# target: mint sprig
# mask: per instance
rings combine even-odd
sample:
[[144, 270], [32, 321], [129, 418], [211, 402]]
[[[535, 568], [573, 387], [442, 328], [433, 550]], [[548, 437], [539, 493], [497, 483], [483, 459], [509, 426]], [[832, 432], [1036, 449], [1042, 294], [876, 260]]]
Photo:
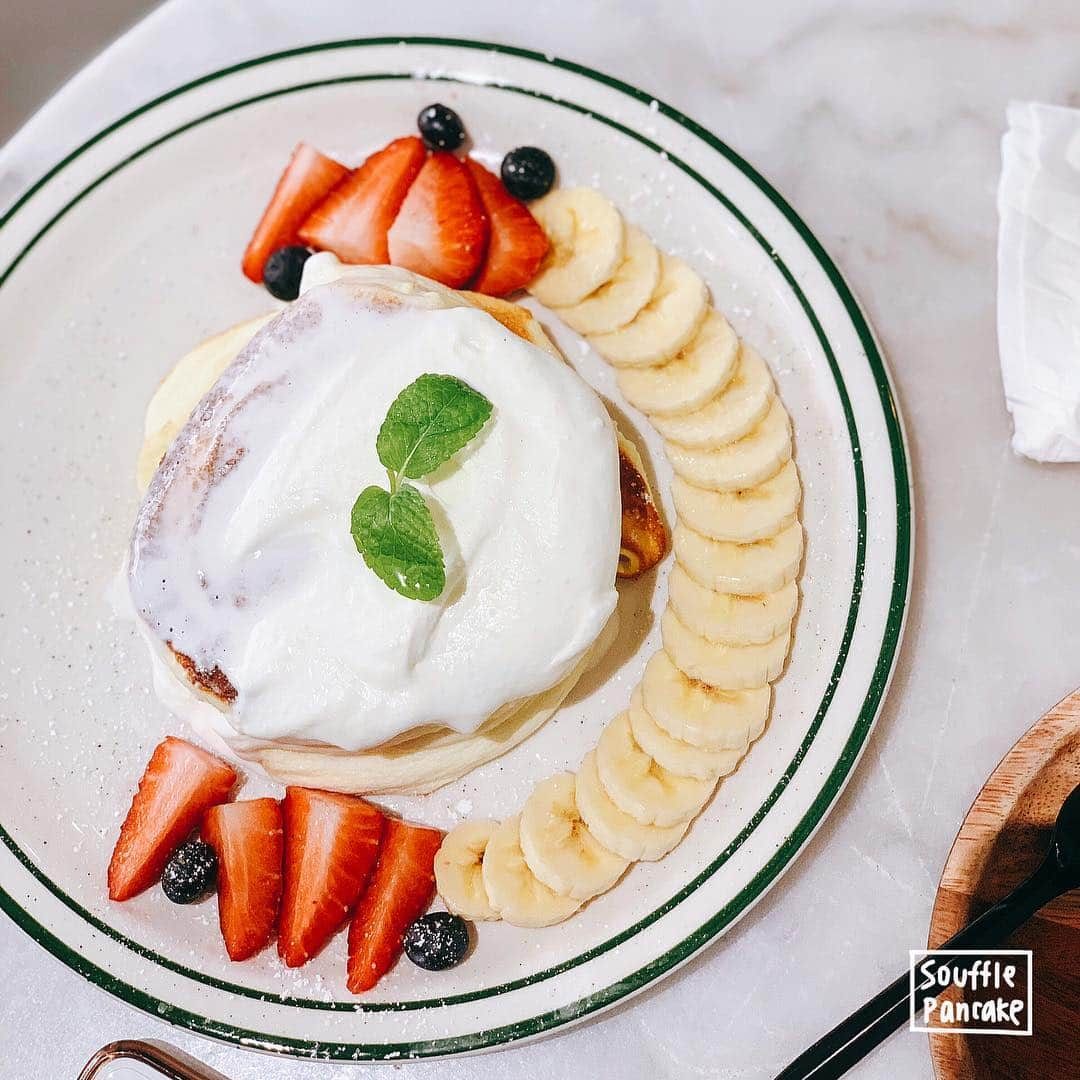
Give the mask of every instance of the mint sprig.
[[440, 467], [477, 435], [492, 414], [492, 402], [460, 380], [448, 375], [424, 374], [407, 387], [392, 402], [378, 434], [376, 448], [380, 461], [388, 471], [389, 491], [373, 485], [363, 490], [354, 503], [351, 515], [351, 536], [366, 564], [387, 585], [408, 598], [427, 601], [437, 598], [445, 587], [445, 561], [431, 511], [420, 492], [402, 478], [419, 479]]
[[446, 375], [424, 374], [403, 390], [390, 406], [377, 438], [377, 450], [380, 461], [389, 471], [411, 479], [421, 478], [442, 465], [476, 436], [491, 415], [491, 402], [459, 379]]
[[445, 568], [442, 550], [429, 508], [418, 490], [410, 484], [402, 484], [393, 494], [377, 486], [367, 487], [356, 500], [351, 513], [351, 531], [358, 550], [369, 567], [388, 585], [406, 597], [428, 601], [439, 596], [445, 587]]

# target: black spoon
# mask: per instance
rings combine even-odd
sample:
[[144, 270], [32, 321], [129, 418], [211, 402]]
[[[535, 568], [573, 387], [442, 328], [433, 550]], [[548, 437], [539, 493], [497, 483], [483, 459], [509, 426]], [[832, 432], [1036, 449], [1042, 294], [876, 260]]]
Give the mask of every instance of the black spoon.
[[[943, 949], [986, 950], [997, 946], [1048, 902], [1080, 885], [1080, 788], [1079, 784], [1067, 797], [1058, 814], [1047, 855], [1034, 873], [1003, 899], [939, 947]], [[853, 1013], [780, 1072], [775, 1080], [832, 1080], [841, 1076], [905, 1022], [910, 1014], [910, 976], [906, 973]]]

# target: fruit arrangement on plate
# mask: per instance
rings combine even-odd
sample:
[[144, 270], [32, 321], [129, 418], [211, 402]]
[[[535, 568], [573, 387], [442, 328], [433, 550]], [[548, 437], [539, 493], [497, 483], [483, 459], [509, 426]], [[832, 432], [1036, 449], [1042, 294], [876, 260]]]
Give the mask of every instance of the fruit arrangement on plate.
[[[347, 988], [369, 991], [403, 951], [422, 968], [444, 970], [466, 957], [471, 921], [500, 919], [523, 928], [557, 924], [618, 882], [634, 861], [663, 859], [768, 724], [772, 684], [787, 663], [804, 543], [790, 423], [767, 364], [712, 305], [706, 283], [687, 262], [660, 251], [597, 190], [555, 187], [555, 165], [539, 147], [512, 149], [496, 174], [462, 151], [467, 137], [459, 116], [438, 103], [419, 113], [419, 135], [398, 138], [351, 170], [302, 142], [294, 151], [243, 255], [243, 273], [292, 305], [281, 315], [253, 321], [216, 338], [212, 352], [177, 368], [188, 383], [182, 405], [148, 423], [147, 494], [132, 551], [145, 554], [162, 521], [180, 513], [169, 493], [181, 471], [208, 476], [203, 501], [244, 471], [253, 449], [216, 419], [238, 414], [269, 387], [303, 379], [277, 364], [309, 334], [394, 333], [401, 355], [460, 340], [464, 366], [458, 374], [422, 374], [393, 400], [373, 441], [390, 489], [367, 487], [352, 507], [352, 540], [374, 578], [356, 578], [393, 620], [412, 627], [424, 603], [465, 607], [472, 579], [458, 576], [441, 511], [470, 543], [452, 491], [514, 434], [511, 397], [489, 400], [468, 382], [484, 379], [480, 352], [520, 356], [521, 379], [536, 377], [521, 408], [540, 408], [548, 386], [559, 388], [564, 439], [583, 438], [577, 469], [594, 462], [587, 514], [569, 515], [575, 535], [595, 539], [595, 556], [560, 552], [559, 559], [592, 561], [565, 596], [552, 599], [552, 626], [579, 602], [584, 626], [574, 649], [539, 681], [493, 698], [482, 722], [433, 729], [432, 716], [356, 745], [281, 728], [224, 724], [251, 700], [242, 680], [210, 650], [184, 652], [163, 632], [175, 673], [212, 710], [211, 735], [225, 734], [225, 749], [287, 784], [283, 799], [228, 800], [238, 777], [231, 764], [172, 736], [155, 750], [124, 822], [109, 871], [109, 896], [124, 901], [160, 880], [166, 895], [180, 904], [198, 900], [216, 885], [222, 935], [231, 960], [247, 960], [274, 939], [285, 965], [304, 965], [348, 921]], [[513, 745], [547, 719], [607, 639], [616, 557], [620, 576], [639, 575], [660, 563], [670, 545], [639, 451], [611, 422], [590, 390], [564, 385], [568, 370], [531, 312], [501, 298], [525, 289], [615, 368], [619, 392], [661, 434], [674, 475], [671, 495], [677, 513], [662, 639], [622, 712], [607, 724], [577, 769], [539, 781], [519, 812], [502, 821], [466, 820], [447, 833], [391, 818], [361, 795], [428, 791]], [[245, 630], [253, 571], [228, 616]], [[441, 767], [421, 775], [406, 766], [434, 752]], [[175, 619], [152, 611], [156, 601], [135, 604], [143, 620]], [[544, 619], [539, 615], [520, 637], [541, 636]], [[331, 368], [326, 385], [341, 387], [344, 368]], [[436, 893], [448, 910], [426, 913]], [[527, 698], [533, 711], [507, 713]], [[367, 753], [365, 772], [348, 768]]]
[[311, 250], [332, 252], [347, 264], [397, 265], [453, 288], [467, 287], [484, 295], [503, 296], [526, 286], [533, 278], [549, 246], [546, 235], [520, 200], [544, 196], [554, 182], [555, 170], [550, 156], [537, 147], [521, 147], [507, 153], [501, 165], [501, 180], [471, 156], [461, 159], [454, 154], [466, 140], [465, 130], [455, 112], [437, 103], [422, 111], [418, 119], [420, 135], [398, 138], [351, 171], [303, 142], [295, 150], [244, 254], [242, 268], [251, 281], [264, 281], [275, 297], [290, 300], [297, 297], [302, 266]]
[[[435, 891], [434, 861], [443, 839], [440, 831], [388, 818], [363, 798], [290, 786], [281, 801], [269, 798], [229, 802], [238, 775], [230, 765], [185, 740], [169, 736], [156, 748], [141, 779], [108, 868], [109, 899], [126, 901], [160, 880], [164, 895], [179, 905], [201, 900], [217, 885], [220, 928], [230, 960], [244, 961], [262, 950], [277, 932], [277, 951], [287, 967], [299, 967], [318, 954], [344, 923], [349, 920], [347, 986], [353, 993], [370, 989], [393, 964], [403, 947], [416, 965], [438, 971], [460, 962], [469, 947], [468, 928], [461, 918], [443, 912], [424, 916]], [[203, 839], [188, 839], [197, 830]]]

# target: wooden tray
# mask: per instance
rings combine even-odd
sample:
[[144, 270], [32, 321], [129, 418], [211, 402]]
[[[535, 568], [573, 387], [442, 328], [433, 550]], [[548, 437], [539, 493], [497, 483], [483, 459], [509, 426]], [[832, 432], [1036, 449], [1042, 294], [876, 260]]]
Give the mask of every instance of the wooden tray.
[[[938, 889], [929, 936], [930, 948], [939, 944], [1011, 890], [1036, 867], [1045, 854], [1056, 815], [1067, 794], [1080, 782], [1080, 689], [1051, 709], [1019, 740], [995, 770], [972, 805], [949, 854]], [[1033, 949], [1033, 1037], [1017, 1037], [939, 1034], [930, 1036], [931, 1053], [937, 1080], [1066, 1080], [1080, 1073], [1080, 893], [1079, 889], [1049, 905], [1008, 940], [1007, 947]]]

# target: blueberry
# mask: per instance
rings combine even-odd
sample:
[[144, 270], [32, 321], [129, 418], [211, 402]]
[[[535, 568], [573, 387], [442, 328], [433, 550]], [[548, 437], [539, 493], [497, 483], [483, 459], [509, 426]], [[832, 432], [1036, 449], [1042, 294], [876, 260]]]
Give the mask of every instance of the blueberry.
[[189, 904], [201, 898], [211, 890], [215, 881], [218, 863], [214, 849], [204, 841], [193, 840], [184, 843], [173, 852], [164, 869], [161, 880], [161, 887], [167, 898], [176, 904]]
[[293, 245], [276, 249], [265, 262], [263, 273], [263, 282], [270, 293], [279, 299], [286, 300], [296, 299], [298, 295], [303, 267], [311, 253], [305, 246]]
[[529, 146], [523, 146], [510, 151], [504, 158], [501, 165], [501, 178], [508, 192], [516, 198], [523, 200], [531, 200], [541, 197], [551, 189], [555, 178], [555, 165], [550, 155], [540, 148]]
[[420, 968], [433, 971], [441, 971], [454, 967], [463, 960], [469, 948], [470, 938], [468, 924], [461, 918], [448, 912], [433, 912], [417, 919], [406, 929], [403, 940], [404, 950], [409, 959]]
[[466, 137], [464, 127], [458, 114], [451, 109], [439, 103], [435, 103], [424, 108], [417, 117], [418, 128], [425, 144], [432, 150], [441, 151], [452, 151], [461, 146]]

